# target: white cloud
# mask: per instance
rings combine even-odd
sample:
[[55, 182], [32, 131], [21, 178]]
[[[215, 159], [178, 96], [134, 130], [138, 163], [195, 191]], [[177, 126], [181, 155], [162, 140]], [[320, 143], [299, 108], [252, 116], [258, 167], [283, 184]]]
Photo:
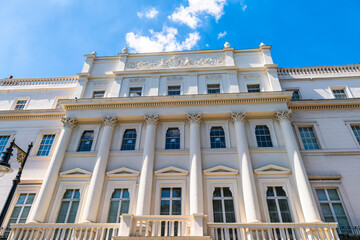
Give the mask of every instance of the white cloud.
[[225, 12], [223, 10], [227, 0], [188, 0], [189, 6], [185, 7], [181, 5], [168, 17], [171, 21], [183, 23], [194, 29], [198, 27], [198, 26], [201, 21], [198, 16], [201, 14], [208, 14], [214, 16], [217, 22]]
[[154, 8], [149, 9], [148, 11], [142, 12], [137, 12], [137, 14], [139, 18], [143, 18], [145, 15], [145, 17], [150, 19], [155, 18], [158, 14], [159, 12]]
[[144, 36], [140, 34], [135, 34], [134, 32], [130, 32], [126, 34], [126, 42], [130, 48], [137, 52], [153, 52], [170, 51], [174, 51], [189, 50], [195, 46], [200, 39], [200, 36], [198, 32], [194, 32], [189, 34], [185, 40], [181, 42], [177, 40], [176, 36], [178, 35], [178, 29], [164, 26], [161, 32], [154, 32], [153, 30], [149, 30], [151, 36]]
[[245, 5], [245, 0], [240, 0], [240, 4], [242, 11], [245, 11], [247, 7], [246, 3]]
[[219, 39], [224, 37], [228, 34], [227, 33], [225, 30], [224, 32], [220, 32], [217, 37], [217, 39]]

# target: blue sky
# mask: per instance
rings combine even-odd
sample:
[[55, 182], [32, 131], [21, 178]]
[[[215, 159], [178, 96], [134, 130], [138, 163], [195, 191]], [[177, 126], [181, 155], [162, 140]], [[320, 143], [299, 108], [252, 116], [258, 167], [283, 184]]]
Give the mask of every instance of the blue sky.
[[275, 63], [282, 67], [348, 64], [360, 63], [360, 0], [354, 0], [304, 0], [300, 1], [280, 0], [184, 0], [178, 1], [148, 0], [45, 0], [2, 0], [0, 4], [0, 78], [5, 78], [12, 74], [15, 78], [26, 77], [70, 76], [80, 72], [84, 61], [83, 55], [96, 51], [99, 56], [117, 55], [125, 45], [133, 52], [211, 49], [219, 49], [227, 40], [235, 49], [257, 48], [261, 42], [273, 46], [272, 55]]

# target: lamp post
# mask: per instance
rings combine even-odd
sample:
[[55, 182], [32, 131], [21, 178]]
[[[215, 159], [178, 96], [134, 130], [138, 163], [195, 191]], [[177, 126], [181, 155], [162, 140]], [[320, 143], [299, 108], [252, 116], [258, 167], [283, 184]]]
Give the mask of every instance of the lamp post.
[[3, 230], [2, 229], [3, 222], [4, 220], [15, 192], [18, 184], [19, 184], [22, 173], [24, 167], [30, 151], [33, 146], [33, 143], [31, 142], [28, 147], [27, 152], [23, 151], [19, 146], [15, 144], [15, 138], [10, 144], [10, 146], [6, 149], [1, 158], [0, 163], [0, 177], [4, 176], [5, 174], [13, 172], [13, 171], [9, 162], [11, 156], [12, 156], [14, 146], [17, 150], [17, 160], [20, 164], [20, 166], [18, 172], [16, 176], [13, 180], [13, 184], [7, 197], [7, 198], [0, 215], [0, 230]]

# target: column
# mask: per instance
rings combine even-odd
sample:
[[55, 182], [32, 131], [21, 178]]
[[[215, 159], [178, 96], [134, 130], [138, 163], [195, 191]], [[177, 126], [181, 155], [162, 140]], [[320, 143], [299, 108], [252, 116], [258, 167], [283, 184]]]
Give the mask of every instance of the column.
[[156, 127], [158, 123], [158, 115], [154, 115], [150, 114], [151, 115], [145, 115], [145, 120], [147, 123], [146, 133], [145, 140], [145, 144], [143, 152], [143, 161], [140, 178], [139, 184], [137, 204], [136, 211], [136, 215], [150, 215], [150, 207], [152, 191], [153, 168], [154, 162], [154, 155], [156, 132]]
[[88, 192], [85, 200], [83, 216], [82, 217], [82, 222], [96, 222], [97, 213], [99, 207], [102, 194], [105, 176], [108, 159], [112, 140], [113, 132], [115, 126], [117, 122], [117, 117], [113, 116], [107, 116], [102, 118], [104, 126], [103, 132], [101, 137], [100, 144], [95, 165], [93, 171], [89, 186]]
[[247, 222], [250, 223], [261, 222], [261, 218], [259, 210], [259, 205], [253, 172], [253, 169], [249, 152], [245, 128], [245, 112], [232, 112], [231, 115], [235, 128], [236, 141], [239, 160], [239, 164], [242, 183], [242, 187], [244, 200], [244, 204]]
[[53, 195], [57, 181], [60, 169], [62, 165], [65, 153], [68, 146], [72, 131], [72, 130], [76, 125], [77, 122], [74, 118], [64, 117], [60, 120], [63, 124], [63, 128], [60, 133], [58, 141], [56, 145], [48, 167], [39, 192], [35, 202], [33, 206], [32, 213], [29, 217], [28, 222], [44, 222], [48, 208], [49, 208], [50, 204], [53, 199]]
[[281, 111], [276, 111], [275, 116], [280, 123], [285, 144], [292, 171], [296, 184], [300, 201], [304, 216], [306, 222], [321, 222], [321, 220], [312, 191], [302, 159], [300, 153], [294, 134], [292, 128], [290, 120], [291, 115], [291, 111], [285, 110]]
[[187, 115], [190, 125], [190, 183], [189, 188], [190, 196], [189, 201], [190, 199], [190, 215], [196, 214], [203, 213], [203, 198], [202, 175], [201, 151], [200, 140], [200, 127], [201, 113], [191, 113]]

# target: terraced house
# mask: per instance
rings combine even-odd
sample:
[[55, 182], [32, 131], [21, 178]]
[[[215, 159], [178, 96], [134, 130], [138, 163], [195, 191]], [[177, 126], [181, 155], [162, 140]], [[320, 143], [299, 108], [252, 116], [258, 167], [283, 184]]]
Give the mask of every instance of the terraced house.
[[[360, 111], [360, 65], [282, 68], [273, 63], [269, 46], [262, 44], [256, 49], [234, 49], [227, 42], [223, 49], [194, 51], [149, 53], [129, 53], [125, 47], [117, 56], [97, 56], [96, 52], [86, 55], [82, 71], [75, 76], [65, 77], [14, 79], [0, 79], [0, 151], [4, 151], [15, 137], [17, 145], [25, 148], [30, 142], [34, 143], [15, 194], [3, 223], [2, 236], [12, 239], [140, 239], [166, 237], [185, 239], [321, 239], [356, 238], [356, 227], [360, 222]], [[0, 205], [3, 205], [19, 166], [14, 155], [10, 161], [13, 172], [0, 177]]]

